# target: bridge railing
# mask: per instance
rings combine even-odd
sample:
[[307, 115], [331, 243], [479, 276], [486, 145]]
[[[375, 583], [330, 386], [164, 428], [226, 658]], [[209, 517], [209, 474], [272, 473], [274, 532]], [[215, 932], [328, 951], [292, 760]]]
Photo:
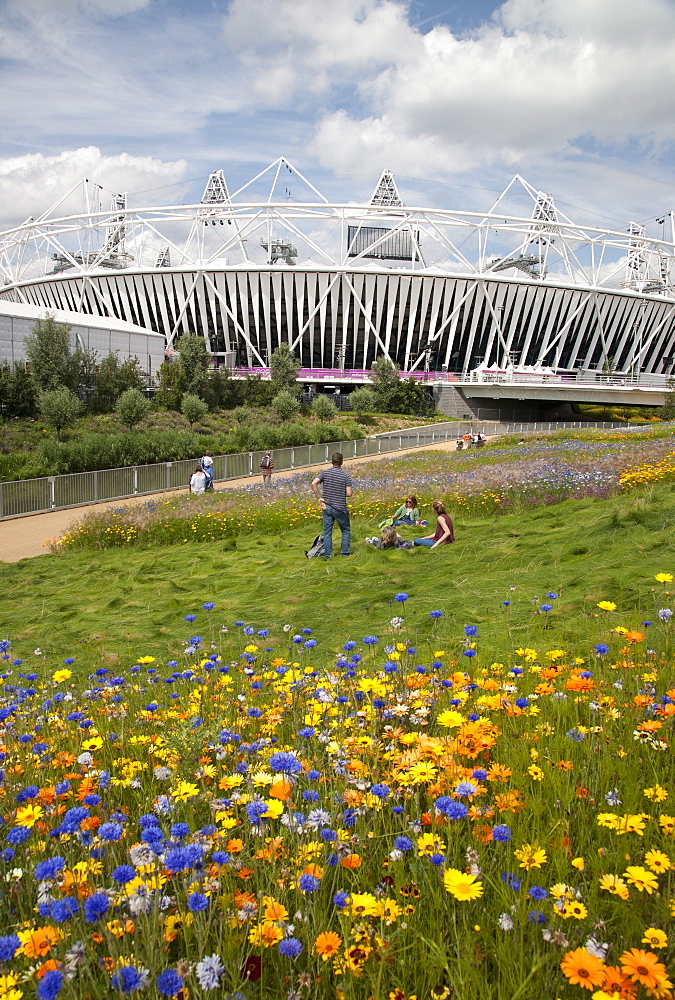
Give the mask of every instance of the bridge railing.
[[[0, 518], [7, 518], [159, 493], [186, 487], [195, 468], [195, 459], [184, 460], [45, 477], [0, 483]], [[332, 452], [341, 452], [346, 459], [378, 455], [455, 440], [466, 434], [479, 432], [487, 435], [533, 433], [587, 427], [610, 429], [627, 425], [610, 422], [557, 422], [547, 421], [511, 423], [475, 420], [471, 421], [454, 421], [383, 433], [369, 438], [273, 449], [272, 454], [276, 472], [300, 469], [329, 462]], [[261, 476], [259, 465], [265, 451], [244, 452], [214, 456], [214, 475], [216, 482]]]

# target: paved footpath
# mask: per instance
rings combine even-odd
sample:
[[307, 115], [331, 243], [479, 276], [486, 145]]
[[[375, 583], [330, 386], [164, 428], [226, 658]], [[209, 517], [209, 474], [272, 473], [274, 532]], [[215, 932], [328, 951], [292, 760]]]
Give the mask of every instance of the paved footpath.
[[[153, 494], [144, 494], [132, 498], [109, 500], [96, 504], [13, 518], [0, 521], [0, 562], [10, 563], [48, 553], [47, 544], [49, 540], [58, 538], [76, 521], [88, 513], [108, 506], [123, 507], [187, 492], [187, 487]], [[345, 467], [402, 455], [421, 450], [456, 451], [455, 440], [446, 442], [377, 455], [365, 456], [345, 461]], [[258, 475], [218, 482], [217, 491], [235, 488], [260, 481]], [[324, 463], [276, 473], [272, 477], [284, 479], [303, 473], [319, 471], [328, 464]], [[469, 454], [478, 454], [474, 449]]]

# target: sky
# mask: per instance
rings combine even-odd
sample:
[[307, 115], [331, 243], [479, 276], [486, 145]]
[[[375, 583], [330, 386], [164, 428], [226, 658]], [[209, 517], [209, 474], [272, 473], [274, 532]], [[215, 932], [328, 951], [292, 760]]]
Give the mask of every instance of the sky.
[[[557, 205], [576, 221], [625, 230], [629, 220], [642, 222], [657, 236], [656, 220], [675, 207], [675, 0], [204, 0], [2, 0], [0, 24], [0, 81], [3, 97], [3, 127], [0, 137], [0, 228], [7, 228], [42, 213], [83, 176], [111, 191], [129, 191], [129, 205], [172, 204], [199, 200], [210, 171], [223, 167], [231, 192], [283, 154], [331, 200], [368, 201], [383, 167], [393, 169], [406, 205], [486, 210], [516, 172], [539, 190], [553, 194]], [[306, 194], [289, 182], [291, 197], [301, 200]]]

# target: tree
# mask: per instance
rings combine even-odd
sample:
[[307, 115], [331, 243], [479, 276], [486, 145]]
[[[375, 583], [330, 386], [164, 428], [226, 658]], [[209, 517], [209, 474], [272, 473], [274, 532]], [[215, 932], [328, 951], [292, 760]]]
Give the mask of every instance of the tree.
[[60, 442], [60, 433], [62, 429], [73, 424], [82, 411], [82, 404], [76, 395], [64, 386], [53, 390], [42, 392], [39, 397], [39, 406], [40, 414], [46, 423], [55, 428], [57, 442]]
[[210, 361], [210, 357], [204, 339], [196, 334], [188, 333], [181, 336], [176, 345], [179, 355], [179, 363], [182, 376], [181, 390], [192, 395], [197, 395], [200, 390], [204, 389], [206, 382], [206, 375]]
[[208, 411], [208, 407], [206, 403], [196, 395], [186, 393], [183, 397], [181, 404], [181, 411], [183, 415], [188, 421], [191, 429], [194, 423], [205, 415]]
[[122, 424], [123, 424], [130, 430], [144, 419], [150, 408], [150, 402], [138, 389], [129, 389], [120, 395], [115, 408], [116, 415]]
[[661, 410], [661, 415], [663, 419], [669, 421], [675, 419], [675, 380], [673, 377], [669, 377], [666, 381], [667, 391], [664, 396], [664, 404]]
[[426, 408], [424, 388], [412, 377], [399, 381], [397, 391], [391, 402], [391, 408], [393, 412], [409, 414], [415, 414], [422, 413]]
[[328, 396], [321, 394], [314, 399], [311, 406], [314, 416], [322, 422], [330, 422], [336, 417], [337, 409], [333, 401], [328, 398]]
[[30, 366], [31, 377], [37, 390], [41, 392], [50, 392], [68, 384], [71, 369], [70, 326], [57, 323], [53, 316], [49, 316], [37, 321], [25, 339], [24, 346]]
[[372, 389], [376, 398], [376, 409], [380, 412], [392, 412], [394, 402], [400, 388], [399, 367], [391, 362], [388, 358], [381, 356], [371, 367], [371, 377]]
[[182, 385], [183, 381], [181, 366], [175, 361], [164, 361], [159, 368], [159, 388], [155, 396], [155, 403], [164, 410], [179, 410], [183, 393]]
[[301, 387], [297, 381], [297, 375], [301, 365], [297, 358], [292, 353], [287, 343], [282, 343], [273, 352], [270, 359], [270, 382], [274, 396], [285, 390], [296, 396], [300, 395]]
[[141, 390], [143, 385], [141, 368], [137, 357], [128, 357], [124, 362], [120, 363], [118, 353], [114, 352], [103, 358], [98, 367], [94, 377], [94, 387], [93, 408], [99, 412], [109, 412], [113, 410], [117, 400], [122, 393], [129, 389], [136, 389]]
[[37, 395], [31, 378], [24, 364], [16, 361], [12, 367], [7, 360], [0, 363], [0, 415], [7, 419], [33, 416], [37, 411]]
[[353, 411], [360, 418], [376, 410], [377, 402], [375, 393], [370, 389], [364, 387], [354, 390], [349, 396], [349, 400]]
[[276, 413], [280, 420], [285, 421], [292, 419], [299, 411], [300, 405], [297, 397], [287, 390], [283, 390], [276, 395], [272, 401], [272, 405]]
[[67, 360], [64, 385], [89, 403], [95, 390], [96, 371], [98, 366], [98, 352], [78, 347], [74, 352], [70, 353]]

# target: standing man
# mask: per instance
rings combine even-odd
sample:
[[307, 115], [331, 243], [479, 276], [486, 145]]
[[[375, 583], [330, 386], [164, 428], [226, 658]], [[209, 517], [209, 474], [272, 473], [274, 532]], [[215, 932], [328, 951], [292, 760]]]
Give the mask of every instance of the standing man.
[[263, 485], [271, 486], [271, 477], [274, 466], [270, 450], [268, 449], [259, 464], [260, 469], [262, 473], [262, 479]]
[[[332, 539], [333, 526], [336, 521], [341, 529], [341, 556], [350, 556], [350, 516], [347, 504], [347, 498], [353, 495], [352, 481], [349, 475], [342, 469], [343, 457], [342, 453], [333, 453], [332, 458], [332, 467], [323, 471], [313, 480], [311, 485], [319, 503], [323, 516], [323, 532], [325, 559], [328, 560], [332, 554]], [[319, 493], [319, 484], [323, 492]]]

